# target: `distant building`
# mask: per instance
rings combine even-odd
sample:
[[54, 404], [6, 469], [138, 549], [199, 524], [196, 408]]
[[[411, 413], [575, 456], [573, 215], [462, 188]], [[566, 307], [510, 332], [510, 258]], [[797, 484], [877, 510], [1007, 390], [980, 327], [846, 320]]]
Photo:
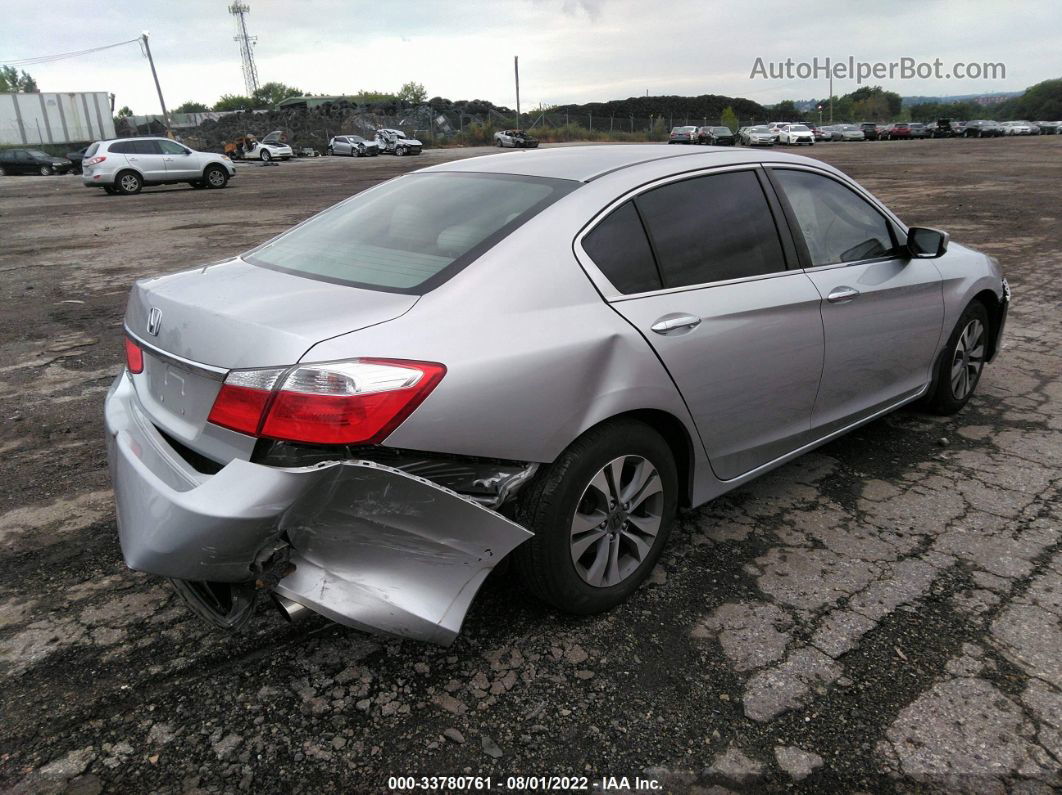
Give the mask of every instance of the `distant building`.
[[80, 143], [116, 137], [112, 114], [112, 95], [106, 92], [70, 92], [66, 93], [16, 93], [0, 94], [0, 145], [8, 146]]

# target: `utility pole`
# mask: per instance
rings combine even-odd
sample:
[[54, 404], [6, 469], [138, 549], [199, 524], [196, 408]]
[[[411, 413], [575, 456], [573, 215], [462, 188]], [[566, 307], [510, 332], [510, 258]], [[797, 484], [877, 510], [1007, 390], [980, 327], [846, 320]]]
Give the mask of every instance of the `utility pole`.
[[516, 91], [517, 119], [516, 127], [520, 129], [521, 123], [520, 91], [519, 82], [519, 73], [518, 56], [514, 56], [515, 89]]
[[829, 91], [830, 95], [829, 108], [829, 119], [831, 126], [833, 123], [833, 75], [831, 69], [830, 80], [830, 86]]
[[170, 121], [167, 109], [164, 100], [160, 84], [151, 53], [148, 40], [149, 38], [149, 33], [144, 31], [141, 38], [150, 66], [157, 91], [165, 126], [168, 132], [170, 132]]

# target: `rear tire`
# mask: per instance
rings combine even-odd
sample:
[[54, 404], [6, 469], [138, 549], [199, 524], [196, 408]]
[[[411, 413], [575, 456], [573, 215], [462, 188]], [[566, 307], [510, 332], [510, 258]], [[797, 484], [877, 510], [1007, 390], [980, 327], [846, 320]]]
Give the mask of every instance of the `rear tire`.
[[115, 190], [119, 193], [125, 195], [131, 195], [139, 193], [143, 186], [143, 180], [137, 172], [129, 171], [122, 171], [117, 176], [115, 180]]
[[965, 406], [974, 393], [984, 368], [991, 326], [987, 310], [980, 301], [975, 300], [968, 305], [960, 317], [937, 364], [929, 394], [922, 401], [923, 407], [933, 413], [945, 416], [956, 414]]
[[[563, 611], [586, 615], [610, 609], [627, 599], [648, 576], [664, 548], [677, 510], [678, 477], [673, 455], [665, 440], [646, 424], [631, 420], [617, 420], [592, 429], [571, 444], [555, 461], [539, 473], [518, 500], [516, 520], [536, 534], [514, 552], [514, 562], [523, 582], [535, 596]], [[619, 483], [605, 471], [619, 472]], [[630, 513], [622, 508], [626, 499]], [[643, 489], [634, 488], [644, 479]]]

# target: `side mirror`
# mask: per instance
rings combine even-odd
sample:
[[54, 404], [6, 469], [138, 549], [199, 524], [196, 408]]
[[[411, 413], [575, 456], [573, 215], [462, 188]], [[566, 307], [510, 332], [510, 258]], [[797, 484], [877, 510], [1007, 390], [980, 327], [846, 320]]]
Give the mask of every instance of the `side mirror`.
[[939, 258], [946, 252], [950, 238], [947, 232], [931, 228], [917, 227], [911, 227], [908, 232], [907, 241], [907, 248], [911, 258]]

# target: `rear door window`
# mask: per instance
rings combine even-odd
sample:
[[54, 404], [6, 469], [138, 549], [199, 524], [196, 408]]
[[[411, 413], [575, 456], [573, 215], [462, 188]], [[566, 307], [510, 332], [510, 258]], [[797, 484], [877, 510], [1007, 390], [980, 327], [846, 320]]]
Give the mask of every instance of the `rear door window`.
[[648, 191], [635, 200], [649, 233], [665, 287], [686, 286], [780, 272], [786, 269], [780, 238], [765, 195], [756, 174], [751, 170], [742, 170], [684, 180]]
[[134, 150], [133, 146], [134, 142], [128, 141], [112, 143], [109, 147], [109, 152], [117, 154], [133, 154]]
[[189, 150], [183, 146], [173, 141], [166, 140], [153, 142], [160, 148], [163, 154], [182, 155], [187, 154]]
[[162, 153], [159, 147], [159, 142], [152, 140], [132, 141], [133, 149], [133, 153], [139, 155], [158, 155]]
[[575, 181], [511, 175], [437, 172], [406, 175], [371, 189], [325, 211], [243, 256], [251, 264], [332, 282], [393, 292], [422, 294], [445, 281], [521, 225], [581, 184]]
[[612, 213], [583, 238], [582, 247], [602, 272], [619, 291], [625, 294], [645, 292], [661, 289], [662, 283], [640, 217], [632, 202], [627, 202]]

